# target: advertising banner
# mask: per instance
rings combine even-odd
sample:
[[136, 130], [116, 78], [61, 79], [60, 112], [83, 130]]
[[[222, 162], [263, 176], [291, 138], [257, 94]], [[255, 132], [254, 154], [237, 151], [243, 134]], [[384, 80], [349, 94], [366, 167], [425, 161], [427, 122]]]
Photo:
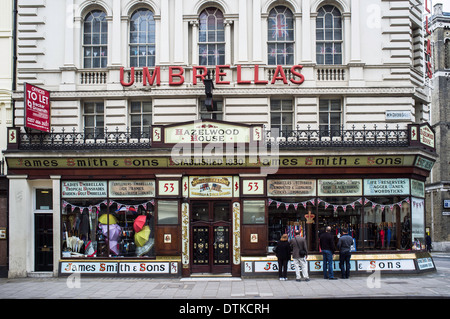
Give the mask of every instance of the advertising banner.
[[25, 118], [25, 125], [26, 127], [46, 132], [50, 132], [50, 92], [27, 83], [24, 83], [24, 96]]

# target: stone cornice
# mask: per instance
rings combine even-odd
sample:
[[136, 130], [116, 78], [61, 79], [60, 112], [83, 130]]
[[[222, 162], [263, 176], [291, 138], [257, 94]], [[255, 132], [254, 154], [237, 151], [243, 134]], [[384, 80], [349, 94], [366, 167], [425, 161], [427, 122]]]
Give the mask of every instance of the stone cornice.
[[[310, 95], [356, 95], [383, 96], [402, 95], [407, 96], [417, 94], [416, 87], [410, 87], [372, 87], [316, 87], [312, 88], [304, 87], [291, 87], [241, 88], [232, 87], [226, 88], [215, 88], [214, 94], [218, 96], [256, 96], [279, 95], [305, 96]], [[188, 97], [190, 96], [199, 97], [204, 95], [204, 88], [201, 86], [193, 88], [186, 87], [182, 88], [163, 88], [159, 87], [127, 89], [121, 90], [69, 91], [51, 91], [50, 96], [52, 100], [78, 99], [81, 98], [109, 98], [113, 99], [135, 97], [172, 97], [175, 95], [179, 97]], [[13, 92], [13, 100], [23, 100], [23, 92]]]

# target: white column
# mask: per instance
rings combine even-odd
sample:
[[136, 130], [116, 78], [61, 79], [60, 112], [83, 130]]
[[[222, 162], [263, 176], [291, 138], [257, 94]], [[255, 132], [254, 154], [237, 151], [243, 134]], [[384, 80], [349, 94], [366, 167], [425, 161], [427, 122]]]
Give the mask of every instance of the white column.
[[192, 54], [192, 65], [198, 65], [199, 61], [198, 52], [198, 32], [199, 24], [197, 20], [189, 22], [192, 26], [192, 46], [191, 50]]
[[360, 30], [360, 5], [359, 0], [351, 0], [351, 9], [352, 13], [351, 18], [351, 39], [350, 43], [351, 49], [351, 54], [350, 61], [361, 61], [361, 53]]
[[239, 40], [238, 47], [238, 61], [241, 62], [248, 62], [248, 47], [247, 42], [248, 44], [247, 38], [248, 40], [247, 33], [247, 0], [239, 0], [239, 24], [238, 29], [237, 31]]
[[111, 38], [112, 41], [110, 47], [112, 49], [109, 55], [111, 55], [111, 65], [122, 65], [121, 60], [122, 37], [121, 36], [121, 0], [113, 0], [113, 8], [112, 27], [109, 32], [113, 35]]
[[351, 58], [351, 53], [353, 44], [352, 39], [352, 26], [351, 17], [350, 13], [343, 13], [344, 31], [343, 37], [344, 41], [343, 46], [343, 64], [347, 64], [350, 62]]
[[312, 42], [311, 33], [311, 25], [312, 19], [311, 21], [310, 6], [310, 0], [303, 0], [302, 2], [301, 37], [301, 60], [307, 62], [312, 62], [312, 50], [315, 50], [315, 43]]
[[262, 62], [262, 42], [261, 44], [262, 31], [261, 24], [262, 26], [261, 12], [261, 8], [260, 1], [258, 0], [253, 0], [253, 11], [252, 9], [253, 17], [253, 32], [252, 36], [253, 40], [253, 45], [252, 49], [253, 55], [253, 62]]
[[231, 20], [225, 20], [225, 65], [230, 65], [231, 63], [231, 24], [234, 22]]
[[66, 12], [64, 32], [65, 32], [64, 53], [64, 66], [74, 66], [74, 30], [75, 26], [74, 17], [74, 9], [73, 0], [66, 0]]
[[160, 39], [157, 43], [159, 44], [160, 48], [160, 63], [169, 63], [170, 61], [169, 43], [170, 43], [169, 20], [169, 1], [161, 1], [161, 10], [160, 35], [161, 35]]
[[181, 63], [185, 62], [184, 55], [183, 56], [184, 50], [184, 35], [183, 12], [183, 0], [175, 0], [174, 24], [174, 40], [173, 51], [174, 49], [173, 55], [174, 63]]
[[34, 237], [32, 205], [31, 193], [27, 179], [27, 175], [8, 175], [9, 183], [9, 259], [9, 269], [8, 278], [26, 277], [28, 271], [32, 271], [33, 257], [32, 249], [34, 241]]
[[58, 274], [59, 261], [61, 256], [61, 204], [60, 193], [61, 187], [60, 182], [61, 176], [57, 175], [51, 175], [50, 178], [52, 179], [53, 207], [53, 219], [52, 217], [53, 223], [53, 275], [56, 277]]

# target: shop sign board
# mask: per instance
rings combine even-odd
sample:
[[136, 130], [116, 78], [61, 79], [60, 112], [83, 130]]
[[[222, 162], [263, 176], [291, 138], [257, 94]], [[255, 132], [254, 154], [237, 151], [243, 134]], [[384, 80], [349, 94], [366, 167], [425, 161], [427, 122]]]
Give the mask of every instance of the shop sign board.
[[61, 198], [86, 198], [107, 197], [107, 181], [61, 181]]
[[318, 196], [362, 196], [362, 181], [363, 180], [359, 179], [339, 180], [331, 179], [318, 179]]
[[233, 197], [233, 180], [232, 176], [189, 176], [189, 197], [194, 198], [222, 197]]
[[178, 263], [176, 262], [141, 261], [133, 262], [106, 262], [84, 261], [62, 261], [60, 267], [61, 274], [72, 274], [76, 273], [85, 274], [178, 274]]
[[109, 196], [117, 198], [132, 198], [151, 197], [155, 197], [155, 180], [122, 180], [120, 181], [109, 181]]
[[419, 258], [417, 259], [417, 263], [419, 270], [433, 269], [435, 268], [434, 263], [432, 258], [428, 257], [426, 258]]
[[56, 169], [60, 168], [87, 169], [102, 168], [106, 169], [125, 168], [234, 168], [244, 168], [267, 167], [275, 166], [282, 168], [341, 167], [398, 167], [415, 165], [430, 170], [434, 162], [418, 156], [417, 160], [415, 155], [396, 155], [386, 156], [380, 155], [340, 156], [260, 156], [256, 158], [247, 156], [229, 156], [223, 157], [211, 156], [211, 154], [202, 156], [181, 156], [161, 157], [78, 157], [41, 157], [25, 158], [7, 157], [8, 168], [13, 169]]
[[412, 233], [412, 239], [413, 243], [416, 239], [425, 239], [425, 203], [423, 198], [411, 197], [411, 211]]
[[394, 195], [409, 195], [410, 184], [408, 178], [399, 178], [395, 179], [364, 179], [364, 195], [368, 196], [389, 195], [387, 196]]
[[267, 196], [272, 197], [287, 197], [310, 196], [316, 196], [316, 180], [285, 179], [273, 179], [267, 181]]
[[264, 180], [260, 179], [256, 179], [252, 180], [243, 180], [242, 185], [242, 191], [243, 195], [264, 195]]
[[24, 94], [25, 116], [25, 125], [26, 127], [46, 132], [50, 132], [50, 92], [41, 88], [35, 86], [28, 83], [24, 83]]
[[158, 183], [158, 195], [161, 196], [179, 196], [180, 190], [180, 184], [179, 180], [159, 180]]
[[415, 270], [414, 259], [396, 259], [398, 260], [392, 259], [394, 260], [361, 260], [357, 261], [357, 266], [359, 271], [396, 271], [411, 270]]

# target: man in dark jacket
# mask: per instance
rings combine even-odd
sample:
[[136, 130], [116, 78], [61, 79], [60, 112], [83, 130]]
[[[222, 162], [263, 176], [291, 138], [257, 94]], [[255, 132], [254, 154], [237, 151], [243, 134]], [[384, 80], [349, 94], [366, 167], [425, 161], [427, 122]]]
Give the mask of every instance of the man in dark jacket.
[[347, 230], [342, 230], [343, 235], [339, 238], [338, 245], [338, 249], [340, 253], [340, 262], [341, 276], [344, 280], [345, 279], [349, 278], [350, 272], [351, 247], [353, 244], [353, 238], [349, 235]]
[[306, 240], [300, 235], [300, 231], [296, 230], [295, 233], [295, 237], [291, 239], [290, 243], [292, 250], [292, 255], [295, 266], [296, 276], [296, 281], [301, 281], [301, 275], [304, 277], [305, 281], [309, 281], [308, 268], [306, 259], [308, 252]]
[[335, 249], [334, 240], [333, 236], [331, 233], [331, 226], [326, 226], [326, 232], [320, 235], [320, 246], [322, 251], [323, 259], [323, 269], [324, 279], [328, 279], [333, 280], [338, 279], [334, 277], [333, 268], [333, 257]]

